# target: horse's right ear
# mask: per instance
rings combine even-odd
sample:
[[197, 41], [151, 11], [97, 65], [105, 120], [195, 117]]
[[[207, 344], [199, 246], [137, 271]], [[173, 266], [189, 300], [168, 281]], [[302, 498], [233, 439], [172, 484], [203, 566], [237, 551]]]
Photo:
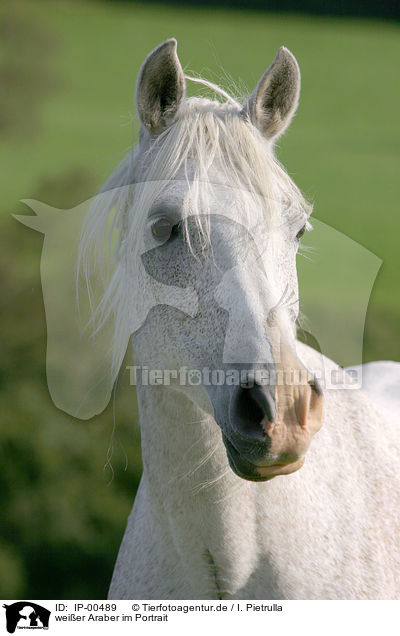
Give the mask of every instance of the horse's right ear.
[[159, 134], [171, 124], [185, 95], [185, 77], [177, 55], [177, 40], [171, 38], [162, 43], [151, 52], [144, 62], [139, 73], [136, 91], [136, 105], [141, 120], [145, 127], [153, 134]]

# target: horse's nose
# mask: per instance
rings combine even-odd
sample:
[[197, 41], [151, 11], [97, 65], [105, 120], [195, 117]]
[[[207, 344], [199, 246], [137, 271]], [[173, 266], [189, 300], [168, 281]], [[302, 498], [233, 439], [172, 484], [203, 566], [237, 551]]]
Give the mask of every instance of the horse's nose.
[[244, 377], [242, 376], [240, 385], [232, 398], [230, 412], [230, 419], [234, 430], [249, 441], [254, 440], [265, 441], [266, 435], [265, 425], [261, 425], [267, 421], [273, 423], [276, 417], [276, 407], [275, 386], [270, 384], [264, 384], [256, 380], [256, 375], [253, 371], [249, 371]]

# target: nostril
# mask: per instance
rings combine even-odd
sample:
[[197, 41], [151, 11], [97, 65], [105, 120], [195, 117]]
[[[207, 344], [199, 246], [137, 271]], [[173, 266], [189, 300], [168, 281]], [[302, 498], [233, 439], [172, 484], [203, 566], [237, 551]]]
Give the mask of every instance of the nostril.
[[276, 405], [275, 400], [268, 389], [259, 385], [255, 384], [251, 389], [245, 389], [250, 395], [250, 399], [258, 406], [262, 414], [262, 418], [266, 417], [270, 422], [274, 421], [276, 417]]
[[245, 381], [238, 389], [231, 405], [231, 421], [235, 429], [243, 436], [253, 439], [257, 439], [264, 442], [266, 437], [266, 433], [262, 423], [266, 418], [272, 422], [276, 416], [276, 409], [274, 397], [272, 395], [269, 387], [265, 387], [255, 384], [250, 381]]
[[261, 422], [263, 418], [263, 411], [257, 401], [253, 398], [252, 389], [242, 387], [238, 390], [234, 406], [232, 422], [240, 434], [246, 437], [261, 439], [259, 440], [264, 442], [265, 436], [265, 432], [261, 426]]
[[315, 394], [319, 397], [323, 395], [323, 391], [321, 386], [315, 375], [313, 377], [308, 383], [311, 388]]

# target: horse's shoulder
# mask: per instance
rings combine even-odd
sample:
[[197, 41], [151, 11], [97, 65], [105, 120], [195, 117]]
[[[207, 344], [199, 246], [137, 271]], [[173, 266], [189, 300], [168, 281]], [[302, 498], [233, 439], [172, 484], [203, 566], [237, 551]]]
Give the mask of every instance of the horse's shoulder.
[[354, 370], [358, 372], [362, 371], [362, 387], [379, 407], [389, 414], [394, 414], [397, 420], [400, 420], [400, 363], [392, 361], [375, 361], [354, 367], [350, 367], [345, 370]]

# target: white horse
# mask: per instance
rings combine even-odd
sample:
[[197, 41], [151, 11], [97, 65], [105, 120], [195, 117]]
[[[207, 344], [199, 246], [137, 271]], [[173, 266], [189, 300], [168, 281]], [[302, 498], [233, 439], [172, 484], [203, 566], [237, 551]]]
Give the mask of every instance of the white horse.
[[[109, 593], [110, 598], [161, 599], [392, 599], [400, 597], [400, 450], [398, 438], [399, 407], [397, 389], [382, 408], [365, 391], [340, 388], [322, 391], [323, 379], [339, 369], [333, 362], [294, 339], [298, 302], [296, 256], [301, 236], [308, 227], [309, 205], [274, 157], [273, 144], [289, 125], [299, 101], [300, 72], [294, 56], [283, 46], [244, 106], [214, 85], [197, 79], [219, 94], [219, 101], [185, 97], [185, 77], [176, 53], [176, 40], [168, 40], [152, 51], [143, 64], [137, 83], [136, 102], [142, 126], [137, 148], [106, 184], [106, 203], [91, 210], [83, 240], [83, 255], [98, 241], [110, 240], [110, 210], [117, 212], [112, 227], [119, 232], [113, 270], [104, 296], [101, 317], [116, 315], [115, 358], [118, 367], [133, 323], [137, 326], [132, 338], [135, 365], [157, 371], [150, 383], [139, 372], [137, 389], [142, 436], [143, 476], [118, 557]], [[208, 369], [212, 378], [182, 382], [177, 374], [182, 369]], [[388, 382], [398, 387], [400, 365], [380, 363], [376, 374], [389, 370]], [[372, 388], [377, 384], [373, 365], [367, 374]], [[139, 311], [144, 319], [138, 324], [131, 316]], [[169, 381], [159, 374], [169, 369]]]

